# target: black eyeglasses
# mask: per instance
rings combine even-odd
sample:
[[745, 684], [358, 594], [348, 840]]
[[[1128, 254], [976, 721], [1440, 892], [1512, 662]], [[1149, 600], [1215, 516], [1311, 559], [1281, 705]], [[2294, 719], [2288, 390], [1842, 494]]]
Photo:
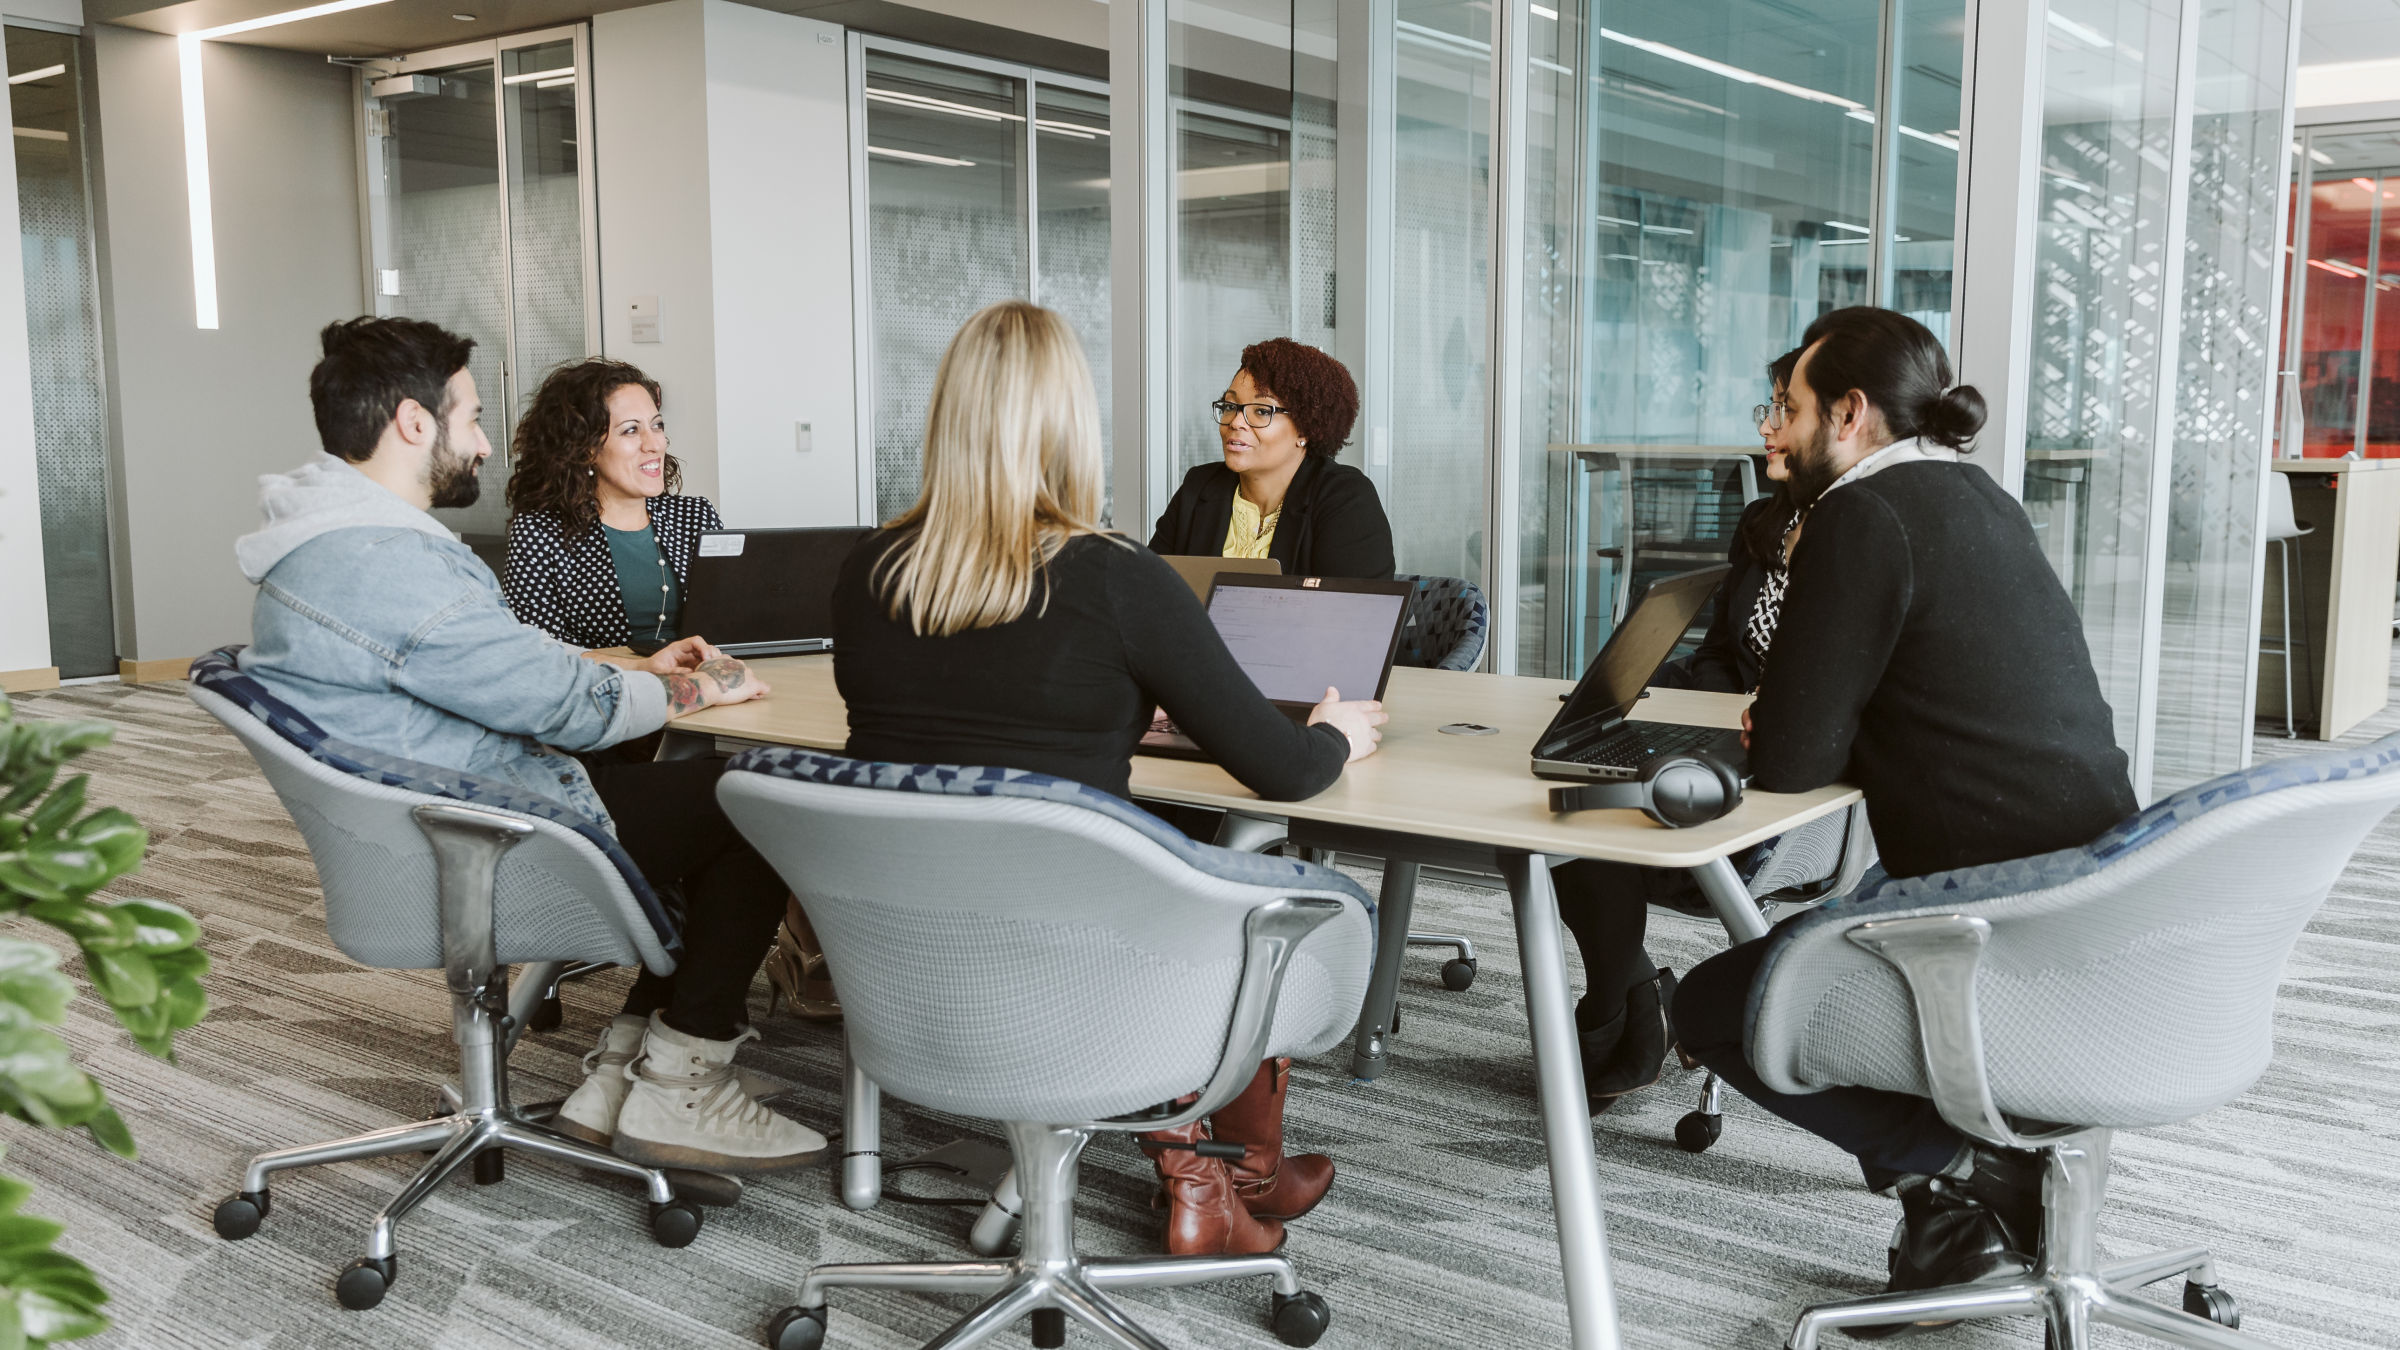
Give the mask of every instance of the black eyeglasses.
[[1754, 424], [1762, 426], [1770, 430], [1781, 430], [1790, 416], [1790, 405], [1780, 400], [1772, 402], [1755, 406], [1753, 410]]
[[1210, 404], [1221, 426], [1231, 426], [1238, 412], [1251, 428], [1266, 428], [1277, 414], [1288, 414], [1288, 410], [1278, 405], [1259, 403], [1241, 404], [1220, 400]]

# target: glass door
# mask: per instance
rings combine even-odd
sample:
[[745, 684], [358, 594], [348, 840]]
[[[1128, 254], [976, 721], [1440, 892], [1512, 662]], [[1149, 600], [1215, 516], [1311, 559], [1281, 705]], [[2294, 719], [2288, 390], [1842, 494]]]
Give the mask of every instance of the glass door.
[[31, 384], [52, 662], [67, 679], [115, 674], [117, 662], [108, 552], [107, 431], [95, 262], [80, 102], [79, 41], [70, 35], [11, 26], [5, 33], [31, 369]]
[[583, 150], [589, 142], [585, 31], [581, 26], [423, 53], [372, 68], [366, 76], [364, 117], [369, 167], [366, 208], [374, 313], [428, 320], [477, 341], [469, 366], [484, 404], [482, 424], [496, 451], [483, 468], [482, 494], [474, 506], [436, 512], [497, 569], [504, 545], [512, 431], [533, 391], [551, 368], [598, 351], [593, 209]]

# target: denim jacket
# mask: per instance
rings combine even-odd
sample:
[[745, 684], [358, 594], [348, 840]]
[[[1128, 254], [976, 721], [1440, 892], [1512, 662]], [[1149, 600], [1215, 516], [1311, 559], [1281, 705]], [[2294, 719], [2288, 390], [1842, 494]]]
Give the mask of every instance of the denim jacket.
[[339, 459], [322, 456], [297, 471], [260, 477], [264, 528], [237, 541], [236, 553], [246, 576], [256, 583], [251, 644], [238, 658], [243, 671], [342, 739], [393, 755], [507, 780], [605, 823], [610, 819], [581, 764], [563, 752], [598, 749], [657, 730], [666, 721], [666, 688], [656, 676], [598, 663], [514, 617], [491, 570], [446, 528]]

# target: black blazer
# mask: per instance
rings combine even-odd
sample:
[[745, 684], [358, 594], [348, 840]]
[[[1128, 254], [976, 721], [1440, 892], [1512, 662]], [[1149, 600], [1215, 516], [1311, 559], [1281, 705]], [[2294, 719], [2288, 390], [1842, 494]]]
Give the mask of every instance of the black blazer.
[[1746, 532], [1757, 516], [1773, 506], [1772, 495], [1753, 502], [1743, 512], [1726, 556], [1732, 569], [1714, 594], [1712, 619], [1704, 640], [1692, 654], [1664, 662], [1649, 683], [1654, 686], [1747, 694], [1758, 687], [1762, 666], [1744, 641], [1744, 634], [1761, 595], [1768, 571], [1765, 561], [1752, 554], [1746, 542]]
[[[1268, 555], [1282, 563], [1285, 574], [1387, 580], [1395, 574], [1395, 556], [1391, 529], [1370, 479], [1360, 470], [1322, 455], [1307, 455], [1289, 487]], [[1220, 461], [1197, 466], [1188, 473], [1157, 523], [1148, 547], [1161, 555], [1222, 556], [1239, 477]]]
[[[517, 619], [585, 649], [621, 646], [630, 638], [629, 622], [605, 534], [596, 524], [570, 540], [555, 512], [520, 512], [510, 519], [504, 586], [505, 595]], [[698, 496], [662, 495], [648, 501], [648, 510], [659, 545], [675, 571], [679, 589], [687, 583], [688, 566], [700, 533], [725, 528], [710, 501]]]

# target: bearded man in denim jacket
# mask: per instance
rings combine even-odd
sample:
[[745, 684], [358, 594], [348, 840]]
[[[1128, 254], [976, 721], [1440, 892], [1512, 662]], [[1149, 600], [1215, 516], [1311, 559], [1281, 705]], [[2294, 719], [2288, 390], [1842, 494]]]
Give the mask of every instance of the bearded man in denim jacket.
[[481, 404], [467, 362], [474, 343], [419, 320], [364, 318], [328, 325], [309, 388], [324, 453], [294, 472], [261, 477], [263, 528], [236, 541], [237, 561], [258, 590], [242, 671], [343, 740], [387, 754], [501, 780], [607, 824], [653, 886], [681, 885], [687, 900], [682, 959], [673, 977], [644, 971], [600, 1041], [585, 1082], [561, 1109], [557, 1127], [641, 1162], [739, 1174], [802, 1167], [824, 1156], [825, 1138], [756, 1104], [730, 1068], [736, 1046], [758, 1033], [743, 1026], [747, 992], [782, 914], [787, 889], [715, 805], [713, 759], [659, 763], [574, 758], [657, 731], [673, 715], [761, 696], [767, 687], [743, 664], [690, 637], [645, 660], [580, 652], [515, 619], [494, 574], [428, 510], [473, 504], [490, 446], [480, 426]]

